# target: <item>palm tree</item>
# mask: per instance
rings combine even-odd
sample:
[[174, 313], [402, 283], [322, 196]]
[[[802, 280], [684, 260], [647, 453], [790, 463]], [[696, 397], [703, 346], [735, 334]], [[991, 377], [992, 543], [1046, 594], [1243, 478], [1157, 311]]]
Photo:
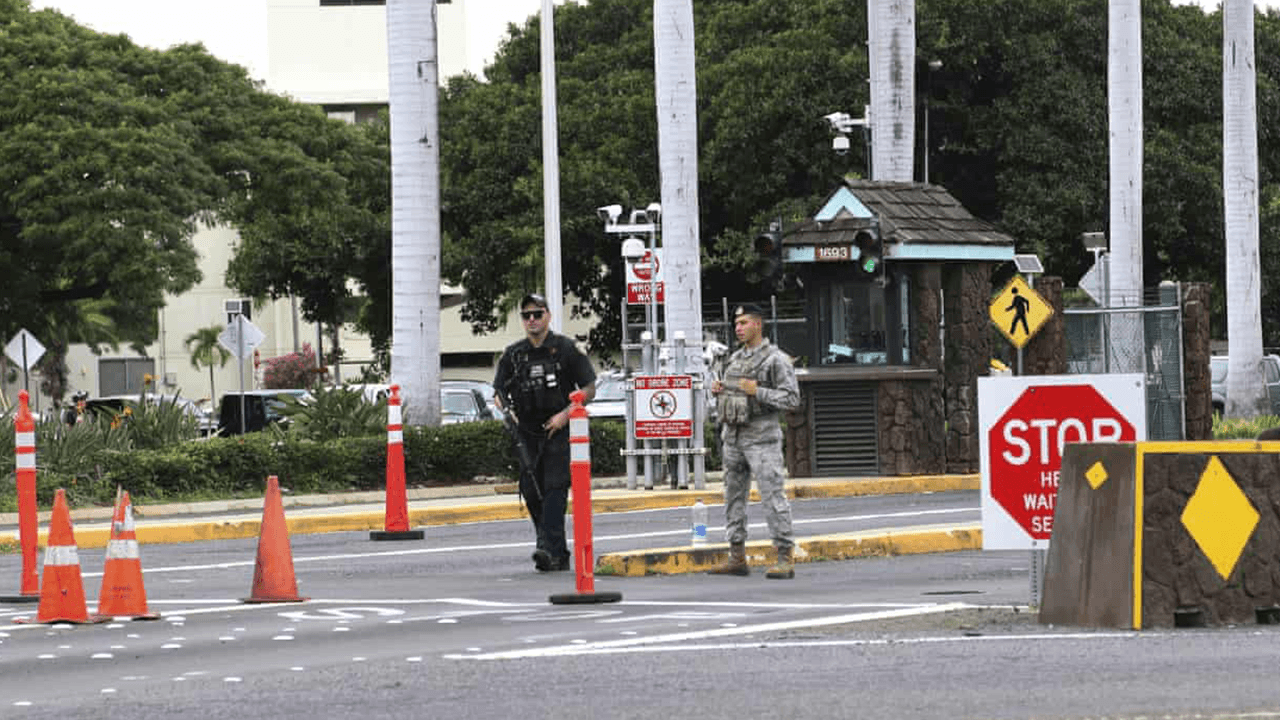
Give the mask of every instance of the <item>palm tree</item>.
[[[1113, 0], [1109, 3], [1107, 92], [1108, 104], [1110, 203], [1109, 220], [1111, 240], [1107, 306], [1112, 307], [1138, 307], [1142, 305], [1143, 278], [1142, 177], [1144, 149], [1143, 126], [1141, 0]], [[1111, 336], [1109, 367], [1117, 371], [1142, 371], [1142, 355], [1133, 353], [1132, 348], [1145, 349], [1144, 328], [1141, 313], [1133, 312], [1106, 317]]]
[[700, 343], [702, 336], [700, 265], [695, 51], [692, 0], [654, 0], [655, 72], [662, 213], [661, 224], [666, 267], [665, 309], [668, 332], [682, 331], [691, 344], [686, 355], [686, 369], [699, 375], [702, 361]]
[[870, 118], [872, 125], [872, 180], [911, 182], [914, 176], [915, 122], [914, 75], [916, 46], [915, 31], [915, 0], [868, 0], [868, 45], [871, 86]]
[[439, 166], [437, 7], [435, 0], [388, 0], [386, 7], [389, 71], [390, 137], [392, 189], [392, 325], [391, 374], [393, 383], [400, 385], [408, 409], [406, 423], [438, 425], [440, 421], [440, 284], [441, 248]]
[[210, 386], [210, 403], [216, 402], [217, 398], [214, 382], [214, 365], [224, 367], [232, 356], [231, 352], [221, 345], [218, 339], [223, 329], [220, 325], [213, 325], [196, 330], [184, 339], [184, 346], [191, 355], [191, 365], [198, 370], [205, 365], [209, 368]]
[[1229, 354], [1225, 411], [1226, 417], [1253, 417], [1266, 413], [1262, 364], [1262, 343], [1260, 309], [1260, 257], [1259, 242], [1257, 121], [1253, 0], [1226, 0], [1223, 4], [1223, 152], [1228, 350]]

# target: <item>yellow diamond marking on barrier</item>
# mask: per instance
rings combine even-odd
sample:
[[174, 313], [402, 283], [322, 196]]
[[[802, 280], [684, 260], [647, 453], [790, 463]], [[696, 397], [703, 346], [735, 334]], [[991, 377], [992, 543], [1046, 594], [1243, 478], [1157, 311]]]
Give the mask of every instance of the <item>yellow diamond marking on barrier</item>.
[[1210, 459], [1195, 491], [1183, 511], [1181, 520], [1194, 540], [1224, 580], [1230, 576], [1246, 544], [1259, 520], [1259, 514], [1218, 458], [1214, 456]]
[[1097, 490], [1108, 478], [1108, 475], [1105, 468], [1100, 461], [1096, 461], [1085, 474], [1085, 477], [1093, 489]]

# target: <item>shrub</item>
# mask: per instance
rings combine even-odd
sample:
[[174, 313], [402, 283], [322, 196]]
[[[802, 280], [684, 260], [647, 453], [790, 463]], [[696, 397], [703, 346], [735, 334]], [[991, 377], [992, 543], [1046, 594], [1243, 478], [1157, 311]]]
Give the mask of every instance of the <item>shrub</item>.
[[263, 372], [263, 388], [270, 389], [311, 388], [315, 383], [317, 375], [313, 370], [316, 366], [316, 354], [309, 343], [304, 343], [301, 352], [290, 353], [266, 360]]

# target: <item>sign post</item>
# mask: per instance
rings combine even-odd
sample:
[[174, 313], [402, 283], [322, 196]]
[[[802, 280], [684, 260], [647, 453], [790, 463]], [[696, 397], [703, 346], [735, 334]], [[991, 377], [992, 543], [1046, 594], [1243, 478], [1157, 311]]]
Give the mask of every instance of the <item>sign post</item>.
[[29, 371], [39, 360], [45, 352], [45, 347], [27, 330], [23, 328], [14, 336], [6, 346], [5, 353], [8, 358], [22, 367], [24, 383], [24, 390], [30, 393], [29, 382]]
[[[989, 306], [989, 315], [992, 321], [1017, 349], [1021, 358], [1021, 350], [1054, 314], [1053, 307], [1020, 276], [1015, 276], [1001, 292], [997, 294]], [[1023, 372], [1019, 362], [1018, 373]]]
[[1051, 536], [1062, 451], [1067, 442], [1132, 442], [1146, 439], [1145, 387], [1143, 374], [979, 377], [979, 413], [982, 489], [983, 549], [1046, 549]]
[[982, 494], [983, 549], [1030, 549], [1030, 604], [1039, 606], [1043, 559], [1051, 536], [1063, 449], [1070, 442], [1133, 442], [1146, 439], [1145, 377], [1141, 374], [992, 377], [979, 378], [979, 423]]
[[246, 408], [244, 370], [244, 361], [249, 357], [265, 338], [261, 330], [242, 314], [236, 313], [218, 338], [220, 344], [238, 358], [238, 363], [240, 386], [240, 416], [241, 434], [246, 433]]

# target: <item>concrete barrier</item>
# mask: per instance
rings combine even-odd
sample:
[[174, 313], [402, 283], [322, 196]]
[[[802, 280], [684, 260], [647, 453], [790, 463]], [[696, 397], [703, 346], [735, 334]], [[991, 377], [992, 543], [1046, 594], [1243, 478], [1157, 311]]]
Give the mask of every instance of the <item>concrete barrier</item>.
[[1277, 622], [1280, 618], [1280, 442], [1229, 441], [1225, 442], [1161, 442], [1072, 444], [1064, 448], [1052, 537], [1049, 549], [1039, 622], [1080, 626], [1146, 628]]

